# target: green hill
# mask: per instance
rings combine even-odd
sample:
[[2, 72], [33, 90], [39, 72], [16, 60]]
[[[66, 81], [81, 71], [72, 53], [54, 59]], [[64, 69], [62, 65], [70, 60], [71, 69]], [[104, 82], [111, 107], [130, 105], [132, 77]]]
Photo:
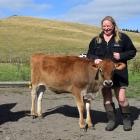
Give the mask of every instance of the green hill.
[[[87, 52], [89, 41], [100, 32], [100, 28], [93, 26], [76, 23], [57, 21], [52, 20], [35, 18], [31, 17], [11, 16], [11, 17], [4, 19], [0, 20], [0, 59], [3, 60], [12, 59], [16, 58], [29, 59], [32, 53], [41, 52], [51, 54], [62, 54], [75, 55], [79, 55], [80, 53]], [[140, 34], [136, 33], [127, 33], [132, 39], [138, 50], [140, 50]]]

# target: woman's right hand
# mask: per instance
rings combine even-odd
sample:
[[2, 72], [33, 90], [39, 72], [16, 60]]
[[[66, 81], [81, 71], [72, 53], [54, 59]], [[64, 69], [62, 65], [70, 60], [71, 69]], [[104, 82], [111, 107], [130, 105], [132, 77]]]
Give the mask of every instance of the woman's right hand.
[[99, 64], [102, 60], [103, 59], [96, 59], [94, 60], [95, 64]]

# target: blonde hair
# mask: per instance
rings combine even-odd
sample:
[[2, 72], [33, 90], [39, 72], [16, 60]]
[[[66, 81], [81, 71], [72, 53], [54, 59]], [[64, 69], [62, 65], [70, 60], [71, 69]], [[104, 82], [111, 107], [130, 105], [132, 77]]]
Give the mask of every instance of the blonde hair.
[[[102, 19], [101, 24], [102, 27], [104, 21], [106, 20], [110, 21], [113, 25], [114, 27], [114, 31], [116, 35], [115, 38], [115, 42], [117, 43], [121, 40], [120, 35], [120, 31], [114, 19], [112, 19], [114, 18], [110, 16], [106, 16], [106, 17]], [[101, 38], [98, 36], [96, 39], [98, 43], [101, 43]]]

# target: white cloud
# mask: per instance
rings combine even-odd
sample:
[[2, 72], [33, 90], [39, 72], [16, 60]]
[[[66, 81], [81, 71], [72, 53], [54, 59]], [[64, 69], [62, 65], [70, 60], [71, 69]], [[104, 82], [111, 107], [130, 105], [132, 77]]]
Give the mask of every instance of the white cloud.
[[52, 6], [49, 4], [37, 4], [32, 0], [0, 0], [0, 8], [4, 8], [12, 11], [16, 11], [17, 10], [18, 11], [22, 9], [26, 9], [30, 8], [34, 10], [44, 10], [49, 8]]
[[89, 0], [87, 4], [85, 4], [79, 5], [70, 9], [70, 10], [67, 14], [62, 16], [65, 20], [71, 21], [82, 22], [93, 24], [99, 24], [100, 22], [100, 21], [104, 16], [109, 15], [113, 16], [118, 22], [122, 20], [122, 21], [126, 20], [130, 18], [136, 17], [140, 15], [140, 1], [138, 0], [120, 0], [116, 1], [110, 0], [91, 0], [90, 2]]
[[[35, 0], [0, 0], [0, 17], [2, 17], [9, 16], [13, 14], [22, 15], [38, 16], [46, 18], [50, 18], [75, 22], [79, 22], [88, 24], [99, 25], [101, 20], [104, 16], [110, 15], [114, 17], [116, 19], [117, 23], [121, 23], [121, 24], [126, 22], [130, 24], [130, 21], [133, 21], [133, 26], [135, 23], [137, 27], [138, 23], [138, 18], [140, 21], [140, 1], [138, 0], [116, 0], [118, 1], [112, 0], [60, 0], [60, 2], [57, 0], [49, 0], [40, 2], [40, 0], [37, 1], [37, 4]], [[59, 14], [63, 13], [63, 15]], [[132, 20], [135, 19], [135, 21]]]

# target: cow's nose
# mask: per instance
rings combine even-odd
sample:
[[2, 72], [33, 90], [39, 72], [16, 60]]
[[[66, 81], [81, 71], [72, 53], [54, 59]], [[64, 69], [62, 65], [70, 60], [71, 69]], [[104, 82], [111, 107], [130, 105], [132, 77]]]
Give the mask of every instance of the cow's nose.
[[103, 83], [104, 86], [107, 87], [111, 87], [113, 85], [113, 81], [111, 80], [105, 80]]

